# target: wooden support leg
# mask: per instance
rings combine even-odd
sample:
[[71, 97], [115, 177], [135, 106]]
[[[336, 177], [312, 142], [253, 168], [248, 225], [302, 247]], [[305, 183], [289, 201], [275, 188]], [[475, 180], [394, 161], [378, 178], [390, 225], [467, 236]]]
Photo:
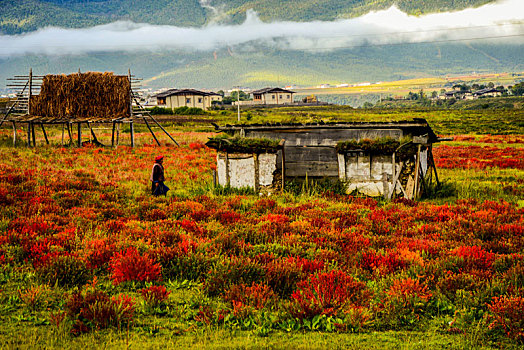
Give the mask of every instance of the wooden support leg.
[[14, 148], [16, 146], [16, 142], [17, 134], [16, 125], [14, 121], [12, 121], [13, 131], [13, 144]]
[[82, 147], [82, 139], [81, 122], [77, 123], [77, 145], [79, 148]]
[[64, 139], [65, 129], [65, 125], [66, 124], [62, 123], [62, 130], [61, 141], [61, 145], [64, 146]]
[[281, 178], [282, 176], [281, 183], [281, 191], [284, 192], [285, 186], [285, 152], [284, 148], [285, 144], [285, 140], [283, 138], [278, 145], [281, 145], [281, 159], [282, 157], [281, 164], [281, 168], [282, 166], [281, 173]]
[[175, 139], [161, 126], [155, 118], [151, 117], [152, 119], [161, 129], [178, 147], [179, 145]]
[[253, 155], [254, 165], [254, 187], [255, 193], [259, 194], [259, 183], [260, 181], [259, 176], [260, 178], [259, 169], [259, 163], [258, 154], [254, 153]]
[[31, 147], [31, 124], [32, 123], [28, 122], [27, 127], [27, 147]]
[[69, 137], [69, 145], [73, 145], [74, 144], [72, 132], [72, 125], [69, 123], [67, 123], [67, 129]]
[[436, 166], [434, 160], [432, 151], [432, 147], [431, 146], [429, 153], [431, 164], [432, 170], [434, 171], [435, 177], [435, 178], [437, 185], [441, 185], [440, 184], [437, 172]]
[[134, 124], [131, 120], [130, 125], [130, 129], [131, 143], [131, 147], [134, 147], [135, 145], [135, 141], [134, 128]]
[[151, 133], [158, 146], [160, 146], [160, 143], [157, 138], [150, 126], [146, 118], [144, 116], [143, 119], [147, 127]]
[[45, 139], [47, 145], [49, 145], [49, 142], [45, 128], [43, 123], [40, 123], [41, 128]]
[[414, 180], [413, 195], [412, 194], [413, 199], [417, 199], [418, 198], [419, 190], [419, 179], [420, 173], [419, 175], [420, 165], [420, 159], [421, 145], [419, 144], [418, 146], [415, 164]]
[[35, 124], [33, 123], [31, 123], [31, 131], [32, 137], [33, 147], [36, 147], [36, 141], [35, 128]]
[[111, 146], [114, 147], [115, 145], [115, 134], [116, 124], [113, 120], [112, 131]]
[[90, 123], [88, 121], [87, 124], [90, 130], [91, 135], [93, 138], [93, 143], [99, 146], [104, 146], [98, 139]]
[[120, 128], [120, 123], [117, 123], [116, 134], [116, 145], [119, 145]]

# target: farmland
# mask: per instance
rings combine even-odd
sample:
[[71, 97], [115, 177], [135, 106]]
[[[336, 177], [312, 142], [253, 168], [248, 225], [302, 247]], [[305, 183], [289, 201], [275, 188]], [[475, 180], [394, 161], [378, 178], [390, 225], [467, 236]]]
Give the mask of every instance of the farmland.
[[[137, 126], [138, 147], [99, 148], [91, 146], [80, 148], [60, 146], [61, 130], [48, 130], [53, 146], [23, 147], [24, 130], [18, 129], [20, 145], [13, 149], [10, 128], [0, 128], [0, 317], [2, 324], [0, 342], [3, 347], [150, 348], [163, 346], [226, 348], [327, 348], [518, 348], [523, 345], [524, 283], [524, 128], [522, 111], [356, 110], [329, 106], [325, 108], [250, 110], [250, 122], [299, 122], [345, 120], [395, 120], [425, 117], [440, 136], [454, 136], [454, 140], [435, 147], [435, 158], [443, 185], [419, 202], [400, 200], [392, 202], [340, 194], [336, 186], [320, 183], [292, 187], [264, 198], [247, 191], [212, 187], [216, 152], [203, 145], [215, 133], [204, 120], [234, 124], [235, 112], [221, 111], [180, 124], [172, 121], [168, 128], [181, 147], [165, 142], [157, 148], [143, 126]], [[150, 168], [156, 154], [164, 154], [167, 182], [171, 189], [167, 197], [153, 198], [148, 194]], [[101, 133], [102, 142], [111, 135]]]

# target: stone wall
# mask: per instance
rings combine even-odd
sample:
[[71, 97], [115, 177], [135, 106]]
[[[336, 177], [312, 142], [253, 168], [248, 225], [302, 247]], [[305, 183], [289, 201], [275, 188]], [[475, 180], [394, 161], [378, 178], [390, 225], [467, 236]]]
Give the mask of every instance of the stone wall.
[[275, 172], [277, 171], [277, 154], [265, 153], [259, 154], [231, 153], [219, 152], [217, 155], [217, 181], [220, 186], [230, 186], [234, 188], [238, 188], [249, 187], [258, 190], [265, 187], [269, 187], [273, 185]]

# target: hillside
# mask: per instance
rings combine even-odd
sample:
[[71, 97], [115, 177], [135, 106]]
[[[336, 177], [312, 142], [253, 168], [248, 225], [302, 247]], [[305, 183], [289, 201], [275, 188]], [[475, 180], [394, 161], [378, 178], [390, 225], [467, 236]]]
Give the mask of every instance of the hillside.
[[244, 20], [246, 10], [254, 9], [263, 21], [278, 20], [306, 21], [315, 20], [330, 20], [351, 17], [363, 14], [372, 10], [383, 9], [395, 4], [402, 10], [411, 14], [457, 10], [492, 2], [488, 0], [352, 0], [345, 1], [331, 0], [290, 0], [283, 3], [277, 0], [141, 0], [28, 0], [1, 0], [0, 5], [0, 34], [16, 34], [34, 30], [47, 26], [56, 26], [70, 28], [77, 28], [112, 22], [119, 20], [131, 20], [135, 22], [184, 26], [199, 26], [214, 21], [238, 23]]
[[[55, 57], [30, 55], [11, 58], [0, 59], [0, 90], [5, 87], [7, 77], [17, 74], [25, 74], [31, 66], [35, 74], [74, 72], [78, 70], [111, 71], [122, 74], [129, 68], [137, 75], [144, 78], [144, 85], [153, 88], [172, 86], [217, 89], [229, 88], [236, 85], [247, 86], [255, 88], [271, 85], [285, 86], [290, 85], [310, 86], [326, 83], [330, 84], [387, 81], [435, 76], [456, 75], [474, 72], [480, 73], [493, 72], [524, 72], [524, 64], [521, 59], [521, 47], [516, 45], [413, 44], [386, 47], [372, 47], [342, 50], [326, 53], [320, 53], [285, 51], [263, 48], [249, 52], [240, 52], [224, 50], [216, 51], [216, 60], [212, 53], [189, 53], [175, 52], [126, 54], [108, 53], [96, 53], [87, 55]], [[487, 55], [497, 58], [491, 60]]]

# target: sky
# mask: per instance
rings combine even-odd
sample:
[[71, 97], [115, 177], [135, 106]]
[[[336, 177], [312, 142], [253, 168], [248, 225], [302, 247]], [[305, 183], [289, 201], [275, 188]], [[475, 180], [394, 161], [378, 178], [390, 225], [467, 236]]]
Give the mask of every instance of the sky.
[[262, 22], [254, 11], [249, 10], [246, 15], [246, 19], [242, 24], [232, 25], [219, 24], [214, 21], [207, 25], [199, 28], [149, 24], [120, 21], [109, 24], [79, 29], [69, 29], [54, 27], [46, 27], [34, 32], [17, 35], [0, 35], [0, 57], [13, 57], [31, 54], [38, 54], [54, 56], [83, 54], [93, 52], [126, 52], [171, 50], [194, 51], [210, 51], [229, 47], [244, 48], [248, 49], [257, 45], [267, 45], [286, 50], [322, 51], [373, 45], [391, 45], [407, 43], [469, 41], [477, 40], [510, 43], [520, 45], [524, 44], [524, 0], [506, 0], [460, 11], [430, 14], [421, 16], [411, 16], [394, 7], [385, 10], [372, 12], [357, 18], [328, 21], [296, 22], [286, 21]]

